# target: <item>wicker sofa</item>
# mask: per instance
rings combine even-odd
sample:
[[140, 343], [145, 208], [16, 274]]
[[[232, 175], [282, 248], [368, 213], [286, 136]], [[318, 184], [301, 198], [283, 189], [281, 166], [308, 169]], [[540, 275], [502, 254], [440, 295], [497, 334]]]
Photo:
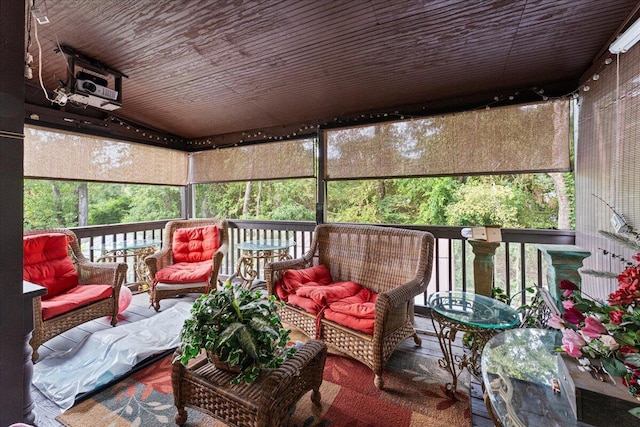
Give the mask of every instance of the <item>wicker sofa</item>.
[[42, 343], [68, 330], [91, 320], [111, 315], [111, 325], [115, 327], [117, 320], [119, 295], [121, 287], [126, 275], [127, 267], [126, 263], [98, 263], [87, 260], [81, 250], [77, 237], [73, 231], [60, 228], [46, 229], [25, 231], [23, 239], [23, 279], [47, 288], [47, 294], [33, 299], [34, 330], [30, 343], [33, 350], [32, 358], [34, 362], [39, 358], [38, 349]]
[[[372, 369], [375, 375], [374, 383], [381, 390], [384, 386], [382, 373], [388, 359], [398, 344], [411, 336], [418, 346], [421, 342], [413, 327], [413, 300], [416, 295], [425, 292], [431, 276], [433, 261], [434, 239], [429, 232], [377, 226], [336, 224], [321, 224], [316, 227], [310, 249], [301, 258], [270, 263], [264, 268], [268, 293], [286, 302], [281, 312], [282, 321], [299, 329], [310, 337], [322, 340], [328, 345], [360, 361]], [[363, 287], [351, 300], [364, 293], [369, 300], [353, 304], [351, 312], [366, 312], [374, 306], [371, 319], [358, 319], [351, 324], [327, 318], [331, 304], [314, 311], [294, 305], [283, 293], [284, 280], [292, 270], [299, 270], [300, 276], [313, 275], [317, 266], [325, 266], [329, 272], [332, 284], [355, 283]], [[372, 332], [363, 332], [367, 327], [353, 328], [369, 320]], [[318, 289], [324, 291], [326, 283], [320, 283]], [[310, 288], [302, 286], [297, 291]], [[343, 287], [338, 293], [345, 292]]]

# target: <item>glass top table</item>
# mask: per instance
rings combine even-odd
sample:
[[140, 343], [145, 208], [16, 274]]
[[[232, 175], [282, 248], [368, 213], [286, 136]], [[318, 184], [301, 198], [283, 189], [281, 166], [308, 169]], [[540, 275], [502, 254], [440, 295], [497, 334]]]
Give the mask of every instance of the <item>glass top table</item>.
[[491, 406], [488, 410], [503, 426], [589, 426], [587, 424], [577, 421], [572, 411], [566, 396], [553, 391], [551, 379], [558, 378], [557, 356], [555, 350], [561, 346], [562, 334], [556, 330], [523, 328], [504, 331], [490, 339], [485, 345], [481, 362], [482, 380], [485, 391]]
[[275, 259], [280, 260], [291, 259], [289, 248], [296, 246], [296, 241], [288, 239], [261, 239], [237, 243], [236, 247], [241, 250], [241, 255], [238, 261], [237, 276], [242, 279], [242, 285], [251, 288], [255, 287], [254, 282], [258, 276], [259, 264], [261, 260], [265, 262]]
[[154, 253], [161, 246], [161, 241], [157, 239], [129, 239], [123, 240], [104, 242], [95, 242], [90, 248], [91, 251], [100, 251], [100, 255], [95, 262], [116, 262], [118, 258], [123, 259], [128, 264], [131, 259], [133, 263], [133, 268], [128, 270], [128, 276], [126, 286], [130, 288], [134, 293], [141, 292], [148, 290], [152, 281], [150, 274], [145, 262], [145, 258], [149, 255]]
[[245, 251], [275, 251], [286, 250], [296, 245], [296, 242], [291, 240], [271, 239], [263, 239], [257, 240], [237, 243], [236, 247]]
[[159, 246], [161, 243], [161, 241], [157, 239], [131, 239], [127, 240], [111, 241], [103, 244], [99, 242], [97, 242], [90, 247], [91, 250], [101, 250], [104, 252], [109, 252], [121, 250], [131, 250], [144, 248], [152, 246]]
[[516, 310], [504, 303], [493, 298], [466, 292], [454, 291], [447, 292], [438, 292], [431, 295], [429, 299], [429, 307], [440, 315], [451, 321], [474, 327], [489, 329], [504, 329], [513, 327], [519, 324], [520, 319]]
[[[517, 311], [505, 303], [492, 298], [468, 292], [454, 291], [447, 291], [443, 292], [436, 292], [429, 297], [428, 304], [431, 309], [431, 318], [444, 357], [439, 362], [440, 366], [450, 371], [453, 383], [447, 384], [447, 388], [455, 395], [458, 378], [465, 368], [473, 374], [479, 377], [480, 371], [479, 359], [485, 343], [493, 336], [499, 332], [516, 326], [521, 322]], [[471, 335], [470, 354], [454, 355], [452, 344], [455, 340], [458, 332]]]

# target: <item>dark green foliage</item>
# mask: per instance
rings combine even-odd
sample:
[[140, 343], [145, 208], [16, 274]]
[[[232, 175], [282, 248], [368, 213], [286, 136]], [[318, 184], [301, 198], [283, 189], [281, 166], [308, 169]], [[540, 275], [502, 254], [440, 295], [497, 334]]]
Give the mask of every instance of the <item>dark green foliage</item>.
[[217, 291], [202, 295], [195, 302], [191, 310], [191, 316], [185, 320], [180, 336], [182, 355], [180, 361], [186, 365], [188, 361], [200, 354], [202, 348], [218, 355], [221, 361], [226, 362], [231, 366], [239, 366], [243, 371], [232, 381], [236, 383], [242, 381], [252, 383], [263, 369], [274, 369], [280, 366], [286, 357], [294, 353], [295, 349], [286, 347], [289, 340], [289, 331], [283, 328], [277, 313], [280, 305], [273, 296], [266, 298], [258, 291], [250, 291], [237, 284], [232, 284], [227, 280], [223, 287]]
[[181, 217], [180, 208], [181, 200], [180, 189], [176, 187], [127, 184], [89, 183], [70, 181], [59, 181], [24, 179], [24, 229], [31, 229], [53, 227], [73, 227], [81, 225], [78, 220], [81, 215], [80, 190], [82, 186], [86, 186], [88, 197], [88, 209], [83, 216], [88, 218], [88, 225], [112, 224], [177, 218]]
[[[328, 185], [327, 214], [329, 221], [383, 224], [402, 224], [468, 226], [499, 224], [507, 228], [558, 228], [558, 201], [553, 181], [548, 174], [522, 174], [518, 175], [385, 179], [330, 181]], [[314, 179], [293, 179], [284, 181], [240, 182], [195, 185], [197, 217], [275, 220], [304, 220], [311, 221], [315, 219], [316, 183]], [[181, 196], [179, 187], [121, 184], [88, 183], [88, 211], [89, 225], [134, 222], [180, 217]], [[79, 214], [77, 189], [81, 183], [58, 181], [25, 180], [25, 229], [49, 226], [77, 226]], [[572, 174], [564, 174], [569, 200], [573, 200]], [[573, 224], [574, 211], [571, 207], [567, 221]]]

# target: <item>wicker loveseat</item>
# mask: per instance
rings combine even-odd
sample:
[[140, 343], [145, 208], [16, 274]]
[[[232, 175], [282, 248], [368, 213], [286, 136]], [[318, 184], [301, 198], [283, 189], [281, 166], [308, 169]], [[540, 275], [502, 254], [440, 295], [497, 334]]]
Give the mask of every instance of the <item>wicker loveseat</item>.
[[[328, 345], [362, 362], [373, 370], [375, 385], [381, 389], [384, 385], [382, 374], [386, 362], [398, 344], [411, 336], [419, 346], [421, 342], [413, 327], [413, 300], [416, 295], [425, 292], [431, 276], [433, 258], [434, 238], [429, 232], [377, 226], [333, 224], [321, 224], [316, 227], [310, 249], [302, 258], [269, 263], [265, 269], [268, 293], [286, 302], [281, 312], [282, 321], [301, 330], [310, 337], [322, 340]], [[294, 276], [310, 279], [294, 291], [300, 295], [304, 291], [325, 293], [314, 301], [316, 306], [305, 304], [302, 296], [285, 293], [291, 289], [286, 286], [286, 278], [293, 272]], [[327, 283], [326, 269], [330, 275], [331, 285]]]
[[33, 349], [32, 358], [34, 362], [39, 358], [38, 349], [41, 344], [69, 329], [94, 319], [111, 315], [111, 325], [115, 326], [117, 322], [119, 292], [126, 275], [127, 267], [126, 263], [97, 263], [87, 260], [81, 250], [75, 233], [67, 229], [55, 228], [25, 231], [23, 239], [23, 279], [47, 288], [47, 294], [33, 299], [34, 329], [30, 344]]
[[160, 300], [188, 293], [206, 293], [217, 285], [218, 276], [223, 259], [228, 252], [228, 222], [223, 219], [190, 219], [169, 221], [165, 226], [162, 246], [160, 250], [146, 257], [145, 262], [153, 280], [150, 295], [150, 302], [157, 312], [160, 308]]

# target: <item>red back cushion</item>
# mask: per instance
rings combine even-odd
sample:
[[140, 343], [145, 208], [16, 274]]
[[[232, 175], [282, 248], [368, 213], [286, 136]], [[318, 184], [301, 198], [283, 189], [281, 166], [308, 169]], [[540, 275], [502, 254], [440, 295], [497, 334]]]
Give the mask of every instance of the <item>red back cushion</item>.
[[213, 255], [219, 247], [219, 231], [217, 226], [203, 226], [205, 227], [183, 228], [176, 229], [173, 234], [172, 249], [174, 263], [185, 262], [200, 262], [212, 259]]
[[324, 265], [319, 265], [308, 268], [295, 270], [295, 269], [285, 271], [282, 276], [282, 289], [286, 294], [295, 293], [300, 286], [310, 284], [325, 286], [333, 282], [328, 268]]
[[78, 274], [68, 254], [67, 235], [60, 233], [46, 233], [43, 234], [24, 236], [23, 241], [23, 279], [47, 288], [47, 294], [41, 297], [43, 301], [62, 293], [78, 285]]

